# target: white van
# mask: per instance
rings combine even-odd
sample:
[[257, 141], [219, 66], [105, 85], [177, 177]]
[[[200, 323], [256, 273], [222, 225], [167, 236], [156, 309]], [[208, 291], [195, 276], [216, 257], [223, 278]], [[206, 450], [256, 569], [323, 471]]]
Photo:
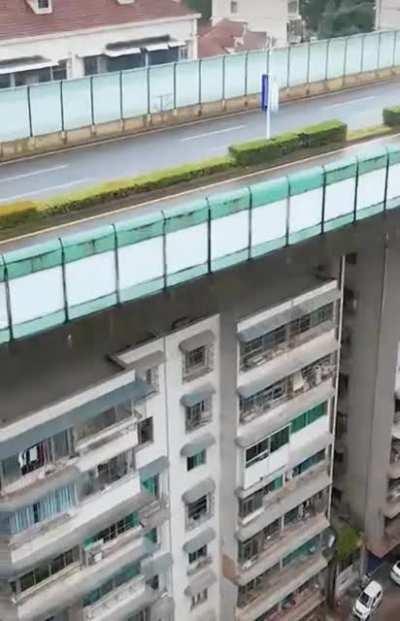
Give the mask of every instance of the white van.
[[352, 613], [355, 618], [364, 621], [368, 621], [381, 602], [383, 597], [383, 590], [381, 585], [375, 581], [371, 581], [368, 585], [362, 592], [356, 601], [353, 607]]

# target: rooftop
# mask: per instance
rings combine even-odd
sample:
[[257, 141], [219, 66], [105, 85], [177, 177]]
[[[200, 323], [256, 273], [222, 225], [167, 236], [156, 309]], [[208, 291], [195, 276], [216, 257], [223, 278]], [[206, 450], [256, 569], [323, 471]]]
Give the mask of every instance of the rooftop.
[[45, 14], [36, 14], [25, 0], [1, 0], [0, 5], [0, 41], [14, 38], [29, 37], [88, 29], [107, 27], [118, 25], [125, 26], [133, 23], [176, 18], [197, 15], [194, 11], [190, 10], [182, 0], [135, 0], [130, 4], [119, 4], [117, 0], [53, 0], [53, 8], [51, 13]]
[[[182, 325], [200, 320], [228, 308], [239, 318], [263, 307], [274, 305], [322, 284], [301, 265], [291, 266], [287, 271], [283, 262], [278, 259], [281, 266], [280, 274], [268, 256], [268, 261], [262, 260], [217, 273], [210, 277], [202, 278], [165, 293], [124, 304], [36, 335], [0, 347], [0, 392], [1, 396], [0, 411], [1, 426], [5, 426], [59, 400], [86, 389], [91, 385], [105, 381], [120, 372], [120, 368], [110, 360], [110, 355], [177, 330], [177, 320], [182, 320]], [[266, 272], [270, 275], [270, 287], [264, 287]], [[282, 279], [282, 270], [288, 275]]]
[[245, 22], [233, 21], [227, 19], [223, 19], [213, 26], [207, 25], [200, 28], [199, 33], [199, 57], [206, 57], [235, 52], [240, 52], [267, 48], [267, 36], [265, 32], [257, 32], [249, 30]]

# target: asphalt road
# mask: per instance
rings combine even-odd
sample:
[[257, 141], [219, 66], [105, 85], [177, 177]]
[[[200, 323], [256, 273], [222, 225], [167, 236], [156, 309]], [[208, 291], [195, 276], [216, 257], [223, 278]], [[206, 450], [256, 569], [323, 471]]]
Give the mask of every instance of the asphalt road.
[[[382, 603], [371, 618], [371, 621], [400, 621], [400, 586], [398, 586], [391, 580], [389, 575], [391, 566], [391, 562], [384, 562], [373, 574], [372, 579], [376, 580], [382, 585], [384, 592]], [[343, 607], [350, 610], [360, 590], [355, 588], [344, 597]], [[350, 612], [346, 612], [341, 618], [345, 621], [355, 621]]]
[[[211, 120], [205, 120], [185, 126], [166, 129], [69, 150], [62, 152], [0, 165], [0, 203], [9, 201], [56, 195], [104, 181], [138, 174], [224, 154], [230, 144], [265, 136], [265, 116], [257, 110]], [[400, 80], [386, 82], [281, 105], [280, 111], [272, 116], [272, 135], [332, 118], [339, 118], [346, 122], [354, 129], [375, 125], [381, 122], [382, 110], [385, 106], [400, 104]]]

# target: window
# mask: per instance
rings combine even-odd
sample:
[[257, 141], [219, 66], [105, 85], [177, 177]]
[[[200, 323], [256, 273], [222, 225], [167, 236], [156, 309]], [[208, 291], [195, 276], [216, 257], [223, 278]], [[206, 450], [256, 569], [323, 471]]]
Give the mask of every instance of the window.
[[244, 368], [250, 368], [256, 365], [260, 356], [264, 359], [269, 358], [273, 351], [286, 341], [286, 326], [282, 326], [270, 332], [269, 332], [246, 343], [241, 346], [241, 366]]
[[3, 88], [10, 88], [11, 86], [11, 75], [9, 74], [2, 74], [4, 75], [0, 75], [0, 89]]
[[187, 505], [187, 517], [189, 525], [192, 525], [202, 521], [210, 512], [210, 501], [208, 495], [204, 495], [194, 502]]
[[89, 606], [94, 604], [110, 592], [133, 579], [140, 573], [140, 563], [134, 563], [127, 566], [122, 570], [83, 598], [83, 607]]
[[127, 621], [150, 621], [150, 609], [146, 608], [148, 609], [139, 612], [128, 618]]
[[60, 459], [69, 455], [70, 451], [69, 431], [63, 431], [48, 439], [42, 441], [2, 461], [2, 481], [3, 485], [8, 485], [18, 480], [28, 474]]
[[187, 471], [189, 471], [197, 467], [206, 463], [206, 450], [202, 450], [201, 452], [192, 456], [187, 458]]
[[305, 427], [311, 424], [326, 414], [327, 408], [327, 403], [325, 402], [311, 409], [297, 417], [292, 421], [291, 426], [291, 433], [295, 433], [299, 431]]
[[281, 520], [278, 518], [255, 535], [249, 539], [243, 542], [239, 542], [238, 547], [238, 554], [239, 562], [243, 563], [257, 556], [274, 540], [276, 540], [276, 536], [281, 532]]
[[211, 344], [207, 345], [203, 345], [191, 350], [185, 352], [183, 358], [183, 377], [184, 381], [203, 375], [212, 369], [213, 353], [213, 348]]
[[232, 0], [230, 4], [230, 10], [232, 14], [236, 14], [238, 11], [238, 4], [237, 0]]
[[84, 545], [86, 546], [96, 542], [97, 541], [102, 540], [105, 542], [111, 541], [115, 539], [120, 535], [131, 529], [135, 528], [139, 526], [139, 520], [136, 511], [126, 516], [119, 521], [112, 524], [108, 527], [99, 531], [94, 535], [86, 540], [85, 539]]
[[325, 460], [325, 450], [322, 450], [302, 462], [295, 467], [292, 472], [292, 477], [296, 477], [304, 473], [310, 468], [315, 465]]
[[79, 559], [79, 548], [77, 547], [65, 552], [49, 562], [41, 564], [33, 570], [21, 576], [11, 583], [10, 585], [14, 593], [22, 592], [46, 580], [51, 576], [61, 571]]
[[111, 459], [107, 462], [97, 465], [97, 476], [100, 488], [110, 485], [116, 481], [120, 479], [127, 474], [128, 470], [127, 455], [124, 453]]
[[192, 406], [185, 408], [185, 424], [187, 432], [192, 431], [198, 428], [207, 423], [211, 420], [211, 396], [210, 398], [204, 399], [197, 403]]
[[263, 504], [263, 499], [271, 493], [283, 487], [283, 478], [284, 477], [280, 476], [275, 479], [253, 494], [244, 499], [239, 500], [239, 517], [244, 518], [261, 508]]
[[271, 436], [271, 442], [270, 447], [271, 453], [272, 453], [279, 449], [286, 444], [288, 444], [289, 440], [289, 427], [285, 427], [285, 428], [276, 433]]
[[258, 575], [257, 577], [250, 581], [245, 585], [238, 588], [238, 600], [237, 605], [241, 608], [245, 606], [261, 593], [263, 593], [268, 585], [270, 578], [274, 575], [280, 572], [280, 565], [278, 564]]
[[139, 421], [137, 429], [138, 431], [138, 439], [139, 445], [147, 444], [154, 441], [153, 430], [153, 417], [150, 417], [143, 420], [144, 421]]
[[159, 476], [158, 474], [141, 481], [141, 484], [142, 488], [157, 498], [159, 497]]
[[286, 378], [246, 398], [240, 397], [240, 409], [241, 417], [246, 417], [246, 415], [254, 411], [260, 410], [263, 412], [272, 407], [279, 401], [283, 400], [286, 397], [288, 384], [287, 378]]
[[255, 463], [264, 459], [269, 456], [270, 441], [269, 437], [256, 444], [252, 446], [246, 450], [246, 469]]
[[37, 0], [38, 8], [42, 10], [47, 9], [49, 9], [51, 5], [50, 6], [50, 1], [52, 0]]
[[318, 309], [295, 320], [290, 323], [290, 336], [297, 336], [309, 330], [314, 328], [323, 323], [328, 321], [332, 321], [333, 317], [333, 311], [334, 307], [332, 303], [320, 307], [319, 309]]
[[319, 535], [307, 542], [285, 557], [283, 559], [282, 563], [283, 567], [285, 567], [298, 559], [301, 559], [306, 556], [313, 554], [317, 550], [319, 542]]
[[55, 517], [57, 515], [65, 512], [75, 504], [74, 485], [68, 485], [53, 492], [44, 497], [40, 501], [16, 511], [9, 519], [10, 530], [12, 534], [20, 532], [31, 527], [35, 524]]
[[145, 535], [146, 538], [153, 543], [156, 544], [158, 543], [158, 535], [157, 528], [153, 528], [147, 533]]
[[192, 596], [191, 601], [191, 609], [192, 609], [205, 602], [208, 598], [208, 591], [209, 590], [205, 589], [204, 590], [194, 596]]
[[191, 564], [195, 563], [207, 557], [207, 545], [205, 545], [193, 552], [188, 554], [189, 564]]

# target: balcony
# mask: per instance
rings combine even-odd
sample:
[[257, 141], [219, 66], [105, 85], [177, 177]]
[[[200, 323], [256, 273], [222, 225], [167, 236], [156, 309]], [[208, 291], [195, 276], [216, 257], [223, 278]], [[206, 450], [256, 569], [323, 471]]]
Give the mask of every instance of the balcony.
[[400, 412], [395, 412], [392, 428], [392, 435], [394, 439], [400, 440]]
[[241, 354], [240, 359], [240, 372], [246, 372], [290, 351], [316, 338], [325, 333], [333, 331], [337, 325], [331, 320], [322, 323], [315, 327], [303, 332], [289, 336], [286, 331], [284, 339], [271, 346], [262, 343], [250, 352]]
[[201, 558], [196, 562], [191, 565], [187, 570], [187, 574], [188, 576], [192, 576], [194, 575], [203, 569], [211, 565], [213, 561], [213, 560], [210, 554], [206, 556]]
[[135, 410], [132, 415], [121, 421], [115, 424], [100, 430], [76, 442], [75, 449], [78, 454], [83, 455], [89, 451], [97, 449], [113, 441], [122, 439], [127, 435], [131, 435], [131, 447], [137, 445], [137, 422], [139, 415], [135, 415]]
[[293, 595], [290, 602], [283, 604], [281, 609], [267, 617], [265, 621], [302, 621], [308, 615], [325, 602], [325, 596], [319, 584], [315, 582], [315, 584]]
[[288, 526], [276, 534], [272, 535], [259, 554], [239, 565], [239, 574], [237, 579], [238, 585], [244, 585], [255, 578], [261, 573], [277, 564], [281, 558], [292, 552], [314, 537], [322, 532], [329, 527], [329, 523], [323, 512], [312, 511], [312, 512]]
[[262, 508], [247, 518], [241, 520], [238, 533], [238, 538], [243, 541], [253, 536], [267, 525], [284, 514], [321, 491], [327, 488], [331, 483], [331, 479], [329, 473], [329, 462], [323, 462], [311, 468], [302, 475], [294, 478], [285, 484], [283, 488], [265, 497]]
[[93, 620], [100, 621], [113, 619], [113, 621], [121, 617], [122, 610], [126, 610], [127, 606], [134, 606], [142, 602], [147, 603], [147, 599], [146, 594], [150, 599], [151, 593], [146, 586], [144, 576], [139, 576], [109, 593], [98, 602], [85, 608], [83, 612], [83, 621], [89, 621]]
[[[31, 619], [50, 617], [55, 601], [60, 608], [67, 608], [116, 574], [126, 564], [138, 561], [153, 553], [156, 548], [155, 544], [142, 537], [138, 528], [131, 532], [127, 532], [116, 540], [105, 543], [97, 542], [85, 550], [84, 557], [85, 565], [75, 564], [66, 570], [41, 583], [35, 589], [31, 589], [20, 595], [16, 601], [18, 609], [18, 618], [27, 621]], [[143, 593], [145, 584], [143, 576], [137, 576], [128, 583], [122, 584], [121, 588], [115, 589], [93, 605], [84, 608], [84, 619], [103, 619], [103, 612], [113, 610], [113, 621], [116, 617], [113, 609], [127, 602], [131, 603]]]
[[[327, 562], [320, 552], [317, 551], [310, 556], [305, 556], [300, 558], [279, 572], [273, 574], [266, 584], [262, 584], [259, 589], [254, 591], [251, 598], [243, 608], [239, 609], [236, 616], [236, 621], [254, 621], [267, 612], [300, 587], [327, 567]], [[295, 616], [294, 619], [300, 618]]]
[[239, 387], [238, 391], [240, 396], [240, 423], [246, 424], [290, 401], [305, 394], [326, 382], [332, 382], [336, 374], [336, 354], [319, 355], [323, 349], [334, 350], [337, 346], [337, 342], [332, 339], [327, 342], [319, 342], [317, 347], [302, 351], [299, 355], [286, 360], [284, 364], [268, 373], [260, 376], [253, 382]]

